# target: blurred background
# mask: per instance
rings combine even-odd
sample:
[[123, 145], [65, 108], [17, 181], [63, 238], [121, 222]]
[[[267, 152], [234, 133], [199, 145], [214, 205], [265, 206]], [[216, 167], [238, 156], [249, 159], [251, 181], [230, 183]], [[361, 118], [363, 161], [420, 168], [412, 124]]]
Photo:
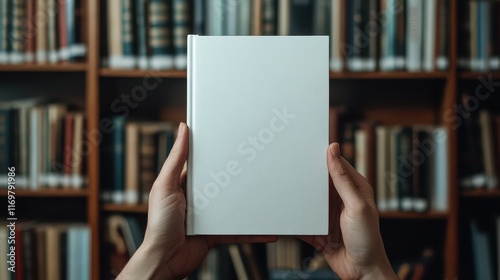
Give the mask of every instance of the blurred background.
[[[36, 0], [0, 0], [0, 194], [2, 223], [10, 223], [16, 217], [16, 273], [9, 273], [8, 254], [0, 254], [0, 279], [114, 279], [143, 240], [146, 222], [148, 193], [162, 163], [169, 153], [179, 121], [186, 121], [186, 70], [187, 34], [227, 36], [234, 35], [330, 35], [330, 141], [340, 141], [343, 156], [374, 186], [383, 239], [391, 263], [401, 279], [499, 279], [500, 218], [498, 178], [500, 171], [500, 98], [496, 91], [500, 85], [500, 1], [418, 0]], [[330, 279], [335, 277], [319, 254], [297, 239], [284, 237], [274, 244], [230, 244], [213, 248], [203, 263], [188, 279]], [[3, 225], [0, 229], [0, 251], [9, 252], [8, 236], [13, 233]]]

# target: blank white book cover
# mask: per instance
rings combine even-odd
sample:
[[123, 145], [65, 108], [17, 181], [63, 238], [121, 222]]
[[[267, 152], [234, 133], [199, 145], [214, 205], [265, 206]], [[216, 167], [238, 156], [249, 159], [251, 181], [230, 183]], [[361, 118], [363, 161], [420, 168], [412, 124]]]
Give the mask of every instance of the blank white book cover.
[[305, 235], [328, 234], [328, 173], [326, 163], [328, 140], [329, 74], [329, 40], [327, 36], [206, 36], [188, 35], [187, 120], [190, 131], [187, 188], [187, 210], [186, 223], [188, 235]]

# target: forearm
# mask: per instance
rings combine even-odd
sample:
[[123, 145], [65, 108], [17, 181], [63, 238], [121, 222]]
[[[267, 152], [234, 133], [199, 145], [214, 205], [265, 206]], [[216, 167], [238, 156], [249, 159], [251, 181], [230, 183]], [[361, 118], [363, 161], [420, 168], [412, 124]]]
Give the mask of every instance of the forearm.
[[163, 255], [153, 247], [143, 243], [129, 261], [116, 280], [155, 279], [175, 279], [172, 272], [167, 264]]

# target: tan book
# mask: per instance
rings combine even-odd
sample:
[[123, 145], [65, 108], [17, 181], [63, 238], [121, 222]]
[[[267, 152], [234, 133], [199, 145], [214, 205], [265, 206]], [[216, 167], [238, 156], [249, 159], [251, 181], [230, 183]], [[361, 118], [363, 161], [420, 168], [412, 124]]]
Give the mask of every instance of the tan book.
[[55, 64], [59, 61], [58, 57], [58, 48], [56, 31], [57, 29], [56, 23], [57, 15], [57, 5], [56, 0], [47, 0], [47, 27], [46, 25], [47, 33], [47, 43], [48, 59], [49, 63]]
[[486, 179], [487, 177], [487, 183], [486, 187], [489, 189], [494, 189], [497, 187], [498, 181], [496, 172], [496, 168], [494, 155], [493, 136], [493, 127], [491, 117], [491, 115], [488, 111], [482, 110], [479, 115], [480, 128], [481, 132], [481, 143], [483, 150], [483, 157]]
[[122, 42], [121, 35], [122, 37], [121, 26], [121, 0], [108, 0], [107, 4], [108, 36], [108, 62], [110, 68], [120, 68], [122, 63], [123, 55]]
[[376, 167], [377, 169], [376, 174], [377, 182], [375, 186], [376, 190], [376, 197], [377, 207], [380, 212], [387, 211], [388, 194], [389, 186], [386, 176], [390, 169], [390, 158], [389, 160], [390, 143], [389, 139], [390, 129], [384, 126], [380, 126], [376, 128], [376, 147], [377, 145], [376, 154], [377, 163]]
[[277, 34], [283, 36], [289, 35], [290, 25], [290, 0], [279, 0], [278, 5], [278, 30]]
[[84, 158], [82, 149], [83, 141], [84, 119], [84, 112], [75, 112], [74, 115], [73, 134], [72, 162], [72, 171], [71, 186], [78, 189], [83, 187], [86, 182], [83, 170], [84, 165], [83, 162]]
[[53, 280], [57, 280], [65, 278], [65, 275], [61, 275], [61, 269], [60, 265], [61, 261], [60, 250], [61, 252], [60, 243], [60, 234], [61, 228], [57, 225], [48, 225], [45, 230], [46, 254], [46, 271], [47, 279]]
[[255, 0], [251, 2], [253, 2], [252, 21], [252, 35], [262, 35], [262, 1], [264, 0]]
[[[36, 33], [37, 33], [36, 38], [36, 59], [37, 63], [47, 63], [47, 28], [46, 30], [47, 24], [47, 13], [43, 12], [37, 12]], [[47, 0], [37, 0], [37, 4], [36, 11], [47, 11]]]
[[[139, 138], [140, 128], [141, 124], [136, 122], [132, 122], [126, 124], [125, 141], [125, 185], [125, 199], [124, 199], [126, 203], [134, 204], [139, 203], [140, 198], [139, 189]], [[119, 201], [115, 201], [115, 203], [120, 203]]]
[[390, 142], [389, 157], [389, 172], [386, 173], [386, 180], [388, 180], [388, 195], [387, 206], [389, 211], [395, 211], [399, 210], [398, 186], [397, 157], [397, 136], [402, 130], [402, 126], [396, 126], [391, 128], [389, 142]]

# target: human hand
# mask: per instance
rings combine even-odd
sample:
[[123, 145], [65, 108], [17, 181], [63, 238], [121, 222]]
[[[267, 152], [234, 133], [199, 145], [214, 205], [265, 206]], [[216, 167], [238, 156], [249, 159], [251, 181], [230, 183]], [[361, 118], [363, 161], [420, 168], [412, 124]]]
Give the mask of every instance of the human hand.
[[221, 243], [236, 243], [273, 242], [277, 241], [277, 237], [269, 236], [186, 236], [185, 226], [186, 204], [185, 192], [186, 184], [186, 171], [185, 167], [188, 151], [188, 128], [186, 124], [181, 123], [178, 130], [178, 136], [170, 153], [153, 185], [149, 198], [148, 221], [144, 241], [117, 279], [177, 279], [185, 277], [200, 265], [210, 249], [215, 245]]
[[330, 213], [329, 234], [325, 236], [301, 236], [300, 238], [314, 247], [323, 254], [330, 267], [334, 270], [341, 279], [398, 279], [393, 270], [386, 255], [379, 229], [379, 219], [372, 188], [363, 176], [358, 173], [347, 161], [340, 156], [338, 143], [333, 143], [328, 148], [327, 159], [328, 169], [332, 179], [334, 187], [330, 187]]

